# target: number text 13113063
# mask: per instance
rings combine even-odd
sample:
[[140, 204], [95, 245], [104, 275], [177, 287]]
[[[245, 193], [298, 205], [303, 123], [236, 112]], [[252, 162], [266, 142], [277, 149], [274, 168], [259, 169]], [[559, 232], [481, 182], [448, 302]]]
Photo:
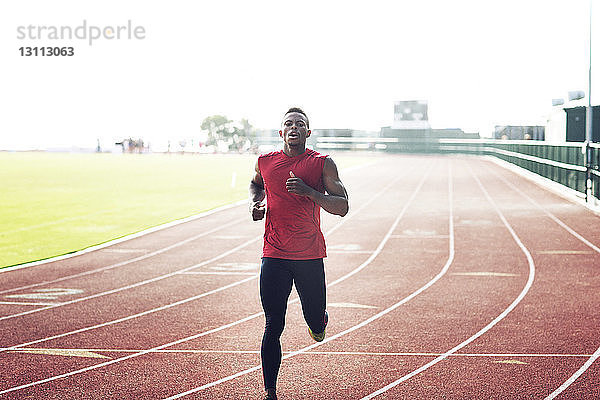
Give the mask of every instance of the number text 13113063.
[[21, 56], [74, 56], [74, 47], [20, 47], [19, 50]]

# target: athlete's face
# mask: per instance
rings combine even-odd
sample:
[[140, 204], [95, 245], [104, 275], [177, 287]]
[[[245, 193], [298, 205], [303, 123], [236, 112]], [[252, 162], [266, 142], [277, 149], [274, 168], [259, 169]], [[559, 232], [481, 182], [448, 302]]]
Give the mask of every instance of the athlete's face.
[[306, 143], [306, 138], [310, 136], [311, 132], [308, 128], [306, 118], [303, 114], [295, 112], [285, 114], [282, 124], [282, 130], [279, 131], [280, 135], [288, 146], [302, 146]]

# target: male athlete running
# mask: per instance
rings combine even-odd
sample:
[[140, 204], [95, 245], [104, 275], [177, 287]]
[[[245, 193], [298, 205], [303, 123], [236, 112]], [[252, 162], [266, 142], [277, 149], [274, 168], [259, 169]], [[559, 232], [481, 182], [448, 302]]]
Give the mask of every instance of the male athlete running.
[[306, 148], [306, 140], [311, 133], [307, 116], [300, 108], [290, 108], [285, 115], [279, 133], [283, 140], [283, 150], [259, 156], [256, 164], [254, 177], [250, 184], [250, 210], [254, 221], [261, 220], [266, 214], [263, 253], [260, 277], [260, 296], [266, 319], [261, 351], [263, 375], [266, 392], [265, 400], [276, 400], [276, 382], [282, 356], [280, 338], [284, 328], [287, 303], [293, 283], [296, 287], [310, 336], [319, 343], [324, 339], [327, 322], [325, 277], [323, 259], [326, 255], [325, 241], [320, 228], [320, 207], [330, 213], [343, 216], [348, 212], [348, 194], [338, 175], [337, 167], [331, 158]]

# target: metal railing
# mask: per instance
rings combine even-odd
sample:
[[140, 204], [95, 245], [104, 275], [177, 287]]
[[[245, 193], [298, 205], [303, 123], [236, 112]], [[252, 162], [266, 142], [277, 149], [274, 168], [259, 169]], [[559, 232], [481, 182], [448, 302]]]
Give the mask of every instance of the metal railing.
[[591, 158], [591, 164], [586, 166], [586, 143], [572, 143], [552, 144], [536, 141], [513, 141], [486, 139], [452, 139], [420, 140], [399, 138], [319, 137], [316, 141], [316, 148], [322, 150], [362, 150], [413, 153], [455, 153], [485, 155], [490, 155], [494, 156], [575, 190], [582, 197], [587, 197], [587, 173], [589, 167], [590, 173], [590, 194], [600, 201], [600, 144], [594, 143], [590, 144]]
[[590, 143], [591, 157], [590, 171], [591, 175], [590, 178], [591, 182], [591, 193], [596, 199], [600, 199], [600, 144], [596, 143]]
[[568, 187], [580, 193], [585, 197], [586, 189], [586, 181], [585, 148], [578, 144], [569, 144], [553, 145], [527, 142], [509, 143], [496, 141], [485, 145], [485, 153], [492, 155]]

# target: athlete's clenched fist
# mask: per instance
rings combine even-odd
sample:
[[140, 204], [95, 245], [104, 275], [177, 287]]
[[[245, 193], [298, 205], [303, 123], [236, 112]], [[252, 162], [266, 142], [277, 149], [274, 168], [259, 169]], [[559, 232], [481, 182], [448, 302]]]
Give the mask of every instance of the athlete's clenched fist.
[[286, 190], [291, 193], [299, 195], [308, 196], [312, 193], [313, 189], [303, 182], [303, 180], [295, 176], [292, 171], [289, 171], [290, 177], [286, 180]]

